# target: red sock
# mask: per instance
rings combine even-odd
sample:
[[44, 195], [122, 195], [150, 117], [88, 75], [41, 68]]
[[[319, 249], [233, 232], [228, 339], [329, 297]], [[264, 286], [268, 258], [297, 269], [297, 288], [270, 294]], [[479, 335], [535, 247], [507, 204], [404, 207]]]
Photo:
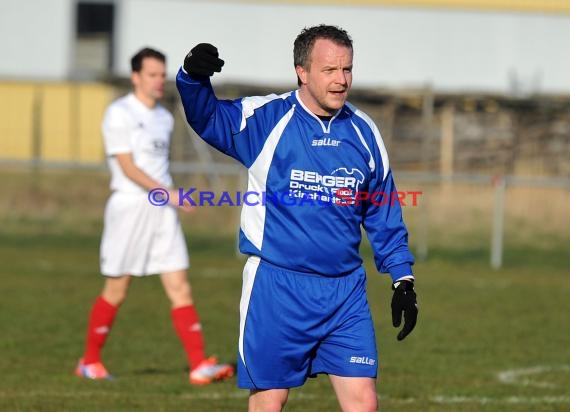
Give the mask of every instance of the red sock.
[[99, 296], [93, 304], [89, 319], [86, 342], [86, 346], [83, 360], [84, 364], [96, 363], [101, 361], [101, 352], [111, 328], [118, 309]]
[[201, 327], [197, 311], [193, 305], [176, 308], [171, 311], [172, 320], [176, 331], [181, 341], [186, 353], [189, 365], [191, 370], [195, 368], [199, 363], [205, 359], [204, 348], [204, 341]]

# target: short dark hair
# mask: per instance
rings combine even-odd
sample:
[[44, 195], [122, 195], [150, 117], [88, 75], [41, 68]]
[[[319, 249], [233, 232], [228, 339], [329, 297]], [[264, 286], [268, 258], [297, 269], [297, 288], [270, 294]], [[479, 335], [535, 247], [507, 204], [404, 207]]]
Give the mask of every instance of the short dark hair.
[[294, 42], [293, 56], [294, 58], [294, 67], [300, 66], [304, 67], [308, 67], [310, 60], [310, 54], [317, 39], [328, 39], [339, 45], [344, 46], [352, 50], [353, 49], [352, 40], [351, 38], [345, 30], [336, 26], [321, 24], [321, 25], [310, 27], [309, 28], [305, 27], [297, 37]]
[[132, 72], [140, 72], [142, 68], [143, 60], [146, 58], [153, 58], [158, 60], [166, 64], [166, 56], [159, 51], [148, 47], [145, 47], [136, 53], [131, 59], [131, 68]]

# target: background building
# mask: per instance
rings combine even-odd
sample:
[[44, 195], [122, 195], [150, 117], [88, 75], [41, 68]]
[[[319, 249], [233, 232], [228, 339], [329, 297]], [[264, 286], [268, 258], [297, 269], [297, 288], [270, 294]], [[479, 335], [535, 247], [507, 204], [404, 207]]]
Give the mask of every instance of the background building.
[[488, 0], [332, 1], [293, 1], [105, 0], [1, 0], [0, 5], [0, 31], [4, 56], [0, 61], [0, 77], [9, 79], [56, 80], [85, 79], [129, 75], [128, 58], [143, 45], [152, 45], [165, 51], [170, 59], [169, 74], [172, 78], [190, 45], [204, 41], [216, 44], [227, 61], [222, 81], [286, 86], [294, 82], [291, 59], [292, 41], [302, 27], [325, 22], [342, 26], [350, 32], [355, 42], [355, 87], [417, 87], [429, 83], [438, 91], [470, 91], [504, 93], [570, 93], [570, 52], [566, 44], [570, 35], [570, 4], [566, 1]]
[[[570, 91], [570, 51], [566, 44], [570, 34], [570, 2], [562, 1], [411, 0], [407, 1], [293, 1], [99, 0], [1, 0], [0, 5], [0, 36], [4, 58], [0, 59], [0, 90], [5, 97], [0, 104], [0, 159], [102, 164], [103, 154], [99, 128], [103, 110], [112, 98], [128, 89], [129, 57], [145, 45], [164, 50], [169, 59], [168, 74], [172, 81], [187, 50], [199, 41], [215, 43], [226, 62], [223, 75], [212, 78], [225, 98], [249, 93], [264, 94], [274, 90], [294, 88], [296, 80], [292, 65], [292, 41], [302, 27], [326, 22], [339, 25], [351, 32], [355, 45], [354, 91], [351, 99], [373, 114], [389, 146], [394, 145], [393, 165], [412, 170], [561, 175], [570, 175], [567, 108]], [[175, 161], [209, 160], [214, 155], [187, 137], [189, 131], [182, 121], [177, 123]], [[166, 103], [176, 114], [178, 98], [171, 83]], [[452, 125], [443, 138], [443, 120]]]

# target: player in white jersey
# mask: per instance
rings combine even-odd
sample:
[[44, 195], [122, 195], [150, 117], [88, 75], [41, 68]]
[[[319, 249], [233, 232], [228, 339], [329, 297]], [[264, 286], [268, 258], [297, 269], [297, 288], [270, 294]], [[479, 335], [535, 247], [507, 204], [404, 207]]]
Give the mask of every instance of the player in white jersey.
[[[232, 365], [218, 363], [215, 358], [205, 356], [203, 335], [187, 277], [189, 262], [186, 243], [176, 211], [191, 212], [193, 207], [186, 203], [178, 206], [178, 193], [172, 189], [173, 183], [169, 170], [169, 150], [174, 121], [172, 114], [157, 102], [164, 94], [166, 58], [161, 52], [145, 47], [131, 59], [133, 92], [113, 102], [106, 111], [102, 127], [105, 149], [111, 174], [111, 195], [106, 205], [100, 253], [101, 273], [106, 277], [103, 290], [94, 303], [89, 318], [85, 351], [76, 368], [76, 376], [93, 379], [111, 379], [101, 360], [101, 352], [119, 307], [125, 300], [132, 277], [160, 274], [161, 280], [172, 307], [171, 315], [174, 327], [186, 352], [190, 370], [189, 379], [192, 384], [206, 384], [232, 376], [235, 372]], [[168, 189], [170, 205], [158, 207], [149, 202], [149, 191], [158, 187]]]

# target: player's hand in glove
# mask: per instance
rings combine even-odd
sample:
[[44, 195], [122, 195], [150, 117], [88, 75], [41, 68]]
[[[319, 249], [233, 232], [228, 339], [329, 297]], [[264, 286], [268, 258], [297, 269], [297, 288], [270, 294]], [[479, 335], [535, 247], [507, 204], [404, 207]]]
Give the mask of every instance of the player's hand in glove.
[[217, 48], [211, 44], [205, 43], [200, 43], [190, 50], [190, 52], [186, 55], [183, 66], [184, 70], [191, 76], [212, 76], [216, 72], [220, 72], [224, 64], [224, 61], [220, 59]]
[[394, 283], [392, 287], [394, 291], [391, 304], [393, 327], [399, 327], [402, 319], [402, 311], [404, 315], [404, 326], [397, 336], [397, 340], [400, 341], [404, 339], [414, 328], [417, 322], [418, 310], [415, 290], [413, 281], [408, 281], [405, 280]]

